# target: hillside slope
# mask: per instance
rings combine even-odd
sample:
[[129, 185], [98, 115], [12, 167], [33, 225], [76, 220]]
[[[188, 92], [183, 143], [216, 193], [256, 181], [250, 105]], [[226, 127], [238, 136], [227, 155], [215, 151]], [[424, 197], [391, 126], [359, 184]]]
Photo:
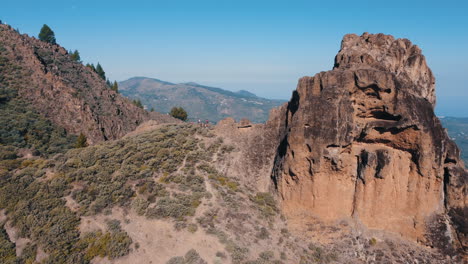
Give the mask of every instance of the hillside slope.
[[[231, 166], [233, 160], [243, 161], [246, 157], [248, 142], [234, 142], [223, 128], [238, 133], [239, 139], [253, 134], [235, 127], [235, 123], [225, 122], [221, 126], [211, 130], [188, 124], [163, 125], [113, 141], [105, 142], [85, 148], [71, 150], [52, 159], [0, 157], [0, 263], [11, 263], [149, 263], [167, 264], [186, 263], [241, 263], [245, 264], [260, 263], [355, 263], [388, 261], [402, 264], [409, 256], [423, 263], [451, 263], [435, 252], [392, 236], [381, 237], [349, 222], [341, 222], [338, 229], [318, 224], [309, 228], [334, 235], [335, 239], [326, 243], [317, 238], [293, 233], [281, 212], [274, 194], [270, 192], [268, 179], [259, 185], [257, 175], [250, 175], [243, 167]], [[268, 129], [276, 127], [272, 123]], [[259, 165], [253, 161], [248, 164]]]
[[[127, 99], [111, 90], [106, 84], [94, 71], [78, 62], [72, 60], [66, 50], [58, 45], [53, 45], [28, 36], [19, 34], [9, 26], [0, 24], [0, 55], [1, 59], [0, 68], [2, 74], [0, 78], [0, 86], [3, 91], [15, 94], [24, 102], [31, 107], [46, 119], [63, 128], [69, 133], [76, 134], [84, 133], [87, 137], [89, 142], [93, 143], [109, 139], [116, 139], [133, 130], [137, 125], [150, 118], [147, 112], [135, 106]], [[167, 117], [161, 115], [161, 121]]]
[[246, 91], [240, 91], [236, 93], [217, 88], [205, 86], [194, 83], [187, 83], [175, 84], [155, 79], [142, 77], [136, 77], [119, 83], [119, 88], [122, 94], [133, 99], [139, 99], [149, 109], [154, 108], [157, 112], [168, 113], [173, 106], [180, 106], [187, 110], [189, 117], [193, 120], [201, 119], [203, 120], [207, 119], [212, 122], [217, 122], [227, 117], [231, 117], [239, 120], [243, 118], [247, 118], [256, 123], [265, 122], [268, 118], [269, 111], [273, 108], [279, 106], [285, 102], [281, 100], [271, 100], [258, 97], [253, 94]]

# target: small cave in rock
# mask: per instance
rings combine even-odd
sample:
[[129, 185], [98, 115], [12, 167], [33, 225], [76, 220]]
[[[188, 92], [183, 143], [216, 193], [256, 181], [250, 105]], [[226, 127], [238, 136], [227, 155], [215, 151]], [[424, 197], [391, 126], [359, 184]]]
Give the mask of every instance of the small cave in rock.
[[371, 116], [377, 119], [388, 120], [393, 121], [397, 121], [401, 120], [401, 115], [393, 115], [385, 111], [377, 110], [375, 111], [371, 111]]

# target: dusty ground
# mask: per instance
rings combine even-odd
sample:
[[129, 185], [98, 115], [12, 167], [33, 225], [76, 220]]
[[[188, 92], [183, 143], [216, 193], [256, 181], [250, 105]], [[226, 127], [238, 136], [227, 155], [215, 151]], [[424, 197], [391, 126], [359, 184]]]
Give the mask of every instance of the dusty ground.
[[[132, 252], [126, 256], [112, 261], [100, 258], [93, 261], [94, 264], [115, 263], [123, 264], [128, 263], [150, 263], [154, 264], [167, 262], [171, 257], [178, 256], [182, 256], [191, 249], [195, 249], [200, 255], [204, 259], [210, 263], [215, 263], [216, 259], [215, 256], [217, 251], [223, 251], [224, 247], [215, 237], [208, 235], [200, 229], [193, 233], [186, 230], [176, 231], [173, 224], [169, 221], [157, 220], [150, 220], [143, 216], [139, 216], [132, 212], [127, 213], [120, 209], [114, 209], [111, 215], [101, 215], [89, 217], [83, 217], [80, 227], [81, 232], [87, 232], [99, 230], [106, 231], [106, 219], [116, 219], [120, 221], [123, 229], [127, 232], [134, 242]], [[137, 243], [139, 248], [134, 248]]]

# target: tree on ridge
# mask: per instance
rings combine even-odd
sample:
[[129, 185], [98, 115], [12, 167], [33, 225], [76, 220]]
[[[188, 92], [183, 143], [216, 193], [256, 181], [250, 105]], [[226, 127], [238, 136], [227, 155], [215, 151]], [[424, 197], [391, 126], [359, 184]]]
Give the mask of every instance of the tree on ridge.
[[179, 119], [183, 121], [186, 121], [188, 116], [187, 112], [181, 107], [173, 107], [170, 112], [169, 114], [173, 117]]
[[96, 73], [104, 80], [106, 80], [105, 72], [104, 71], [102, 67], [99, 62], [98, 63], [95, 69]]
[[40, 31], [39, 35], [38, 36], [41, 41], [43, 41], [47, 42], [51, 44], [56, 44], [56, 41], [55, 34], [52, 30], [48, 25], [44, 24]]

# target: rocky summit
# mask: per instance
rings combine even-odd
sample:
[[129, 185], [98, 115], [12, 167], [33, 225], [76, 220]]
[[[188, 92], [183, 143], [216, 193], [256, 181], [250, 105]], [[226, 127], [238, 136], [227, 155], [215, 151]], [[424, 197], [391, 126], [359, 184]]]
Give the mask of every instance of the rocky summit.
[[344, 219], [352, 219], [371, 229], [390, 231], [412, 240], [447, 250], [467, 249], [466, 225], [467, 203], [466, 183], [468, 176], [456, 145], [450, 140], [433, 111], [435, 103], [435, 79], [419, 48], [406, 39], [395, 39], [389, 35], [365, 33], [361, 36], [351, 34], [344, 37], [333, 70], [302, 78], [287, 107], [282, 114], [285, 123], [280, 127], [281, 140], [275, 160], [272, 178], [280, 196], [285, 214], [292, 219], [307, 214], [310, 218], [332, 223]]
[[[319, 223], [329, 226], [336, 226], [343, 221], [348, 221], [370, 230], [378, 230], [397, 235], [411, 241], [438, 248], [449, 255], [467, 251], [467, 198], [466, 183], [468, 176], [456, 145], [447, 135], [438, 118], [434, 115], [435, 95], [435, 80], [420, 49], [406, 39], [396, 39], [390, 35], [365, 33], [361, 36], [351, 34], [344, 36], [340, 50], [336, 56], [333, 70], [319, 73], [312, 77], [302, 77], [288, 104], [271, 115], [269, 122], [256, 130], [268, 129], [271, 139], [253, 141], [258, 142], [277, 142], [269, 147], [257, 148], [246, 153], [254, 152], [265, 157], [257, 157], [258, 163], [248, 168], [263, 168], [262, 164], [269, 164], [264, 177], [271, 176], [273, 188], [279, 195], [282, 209], [293, 227], [301, 232], [307, 232], [309, 226]], [[317, 237], [316, 229], [309, 235]], [[242, 164], [250, 164], [243, 159]], [[237, 126], [242, 130], [246, 126]]]

